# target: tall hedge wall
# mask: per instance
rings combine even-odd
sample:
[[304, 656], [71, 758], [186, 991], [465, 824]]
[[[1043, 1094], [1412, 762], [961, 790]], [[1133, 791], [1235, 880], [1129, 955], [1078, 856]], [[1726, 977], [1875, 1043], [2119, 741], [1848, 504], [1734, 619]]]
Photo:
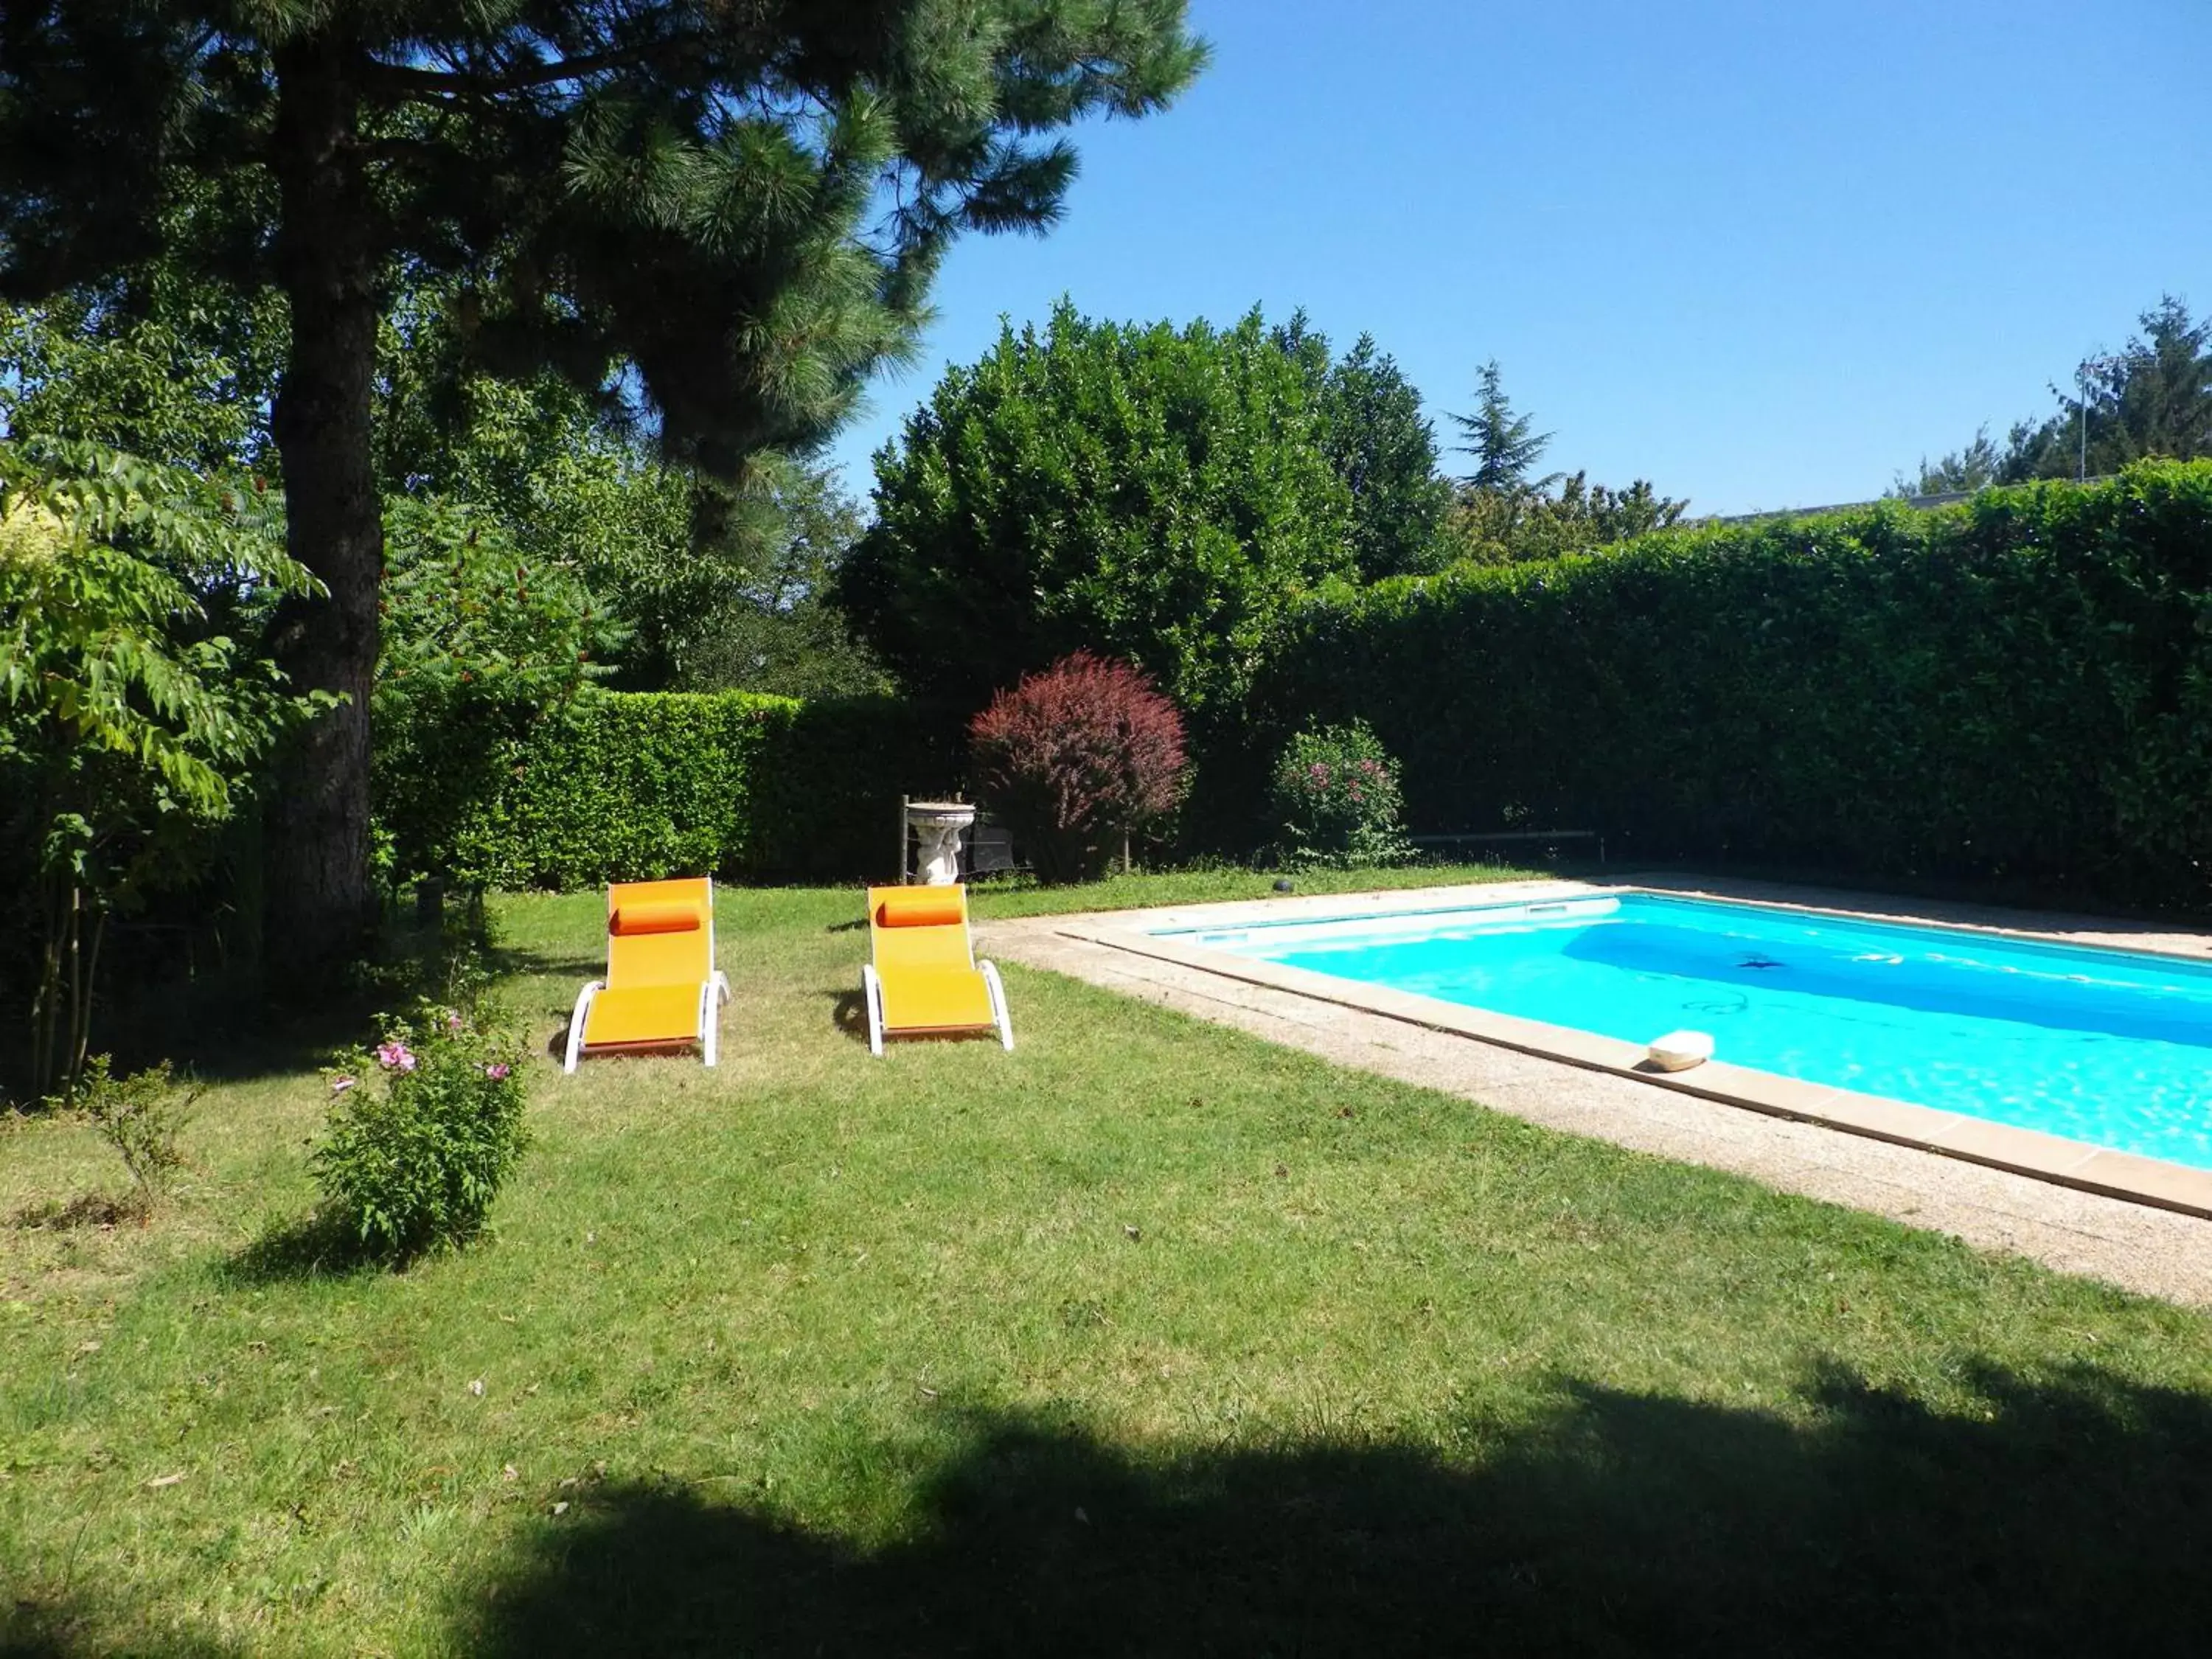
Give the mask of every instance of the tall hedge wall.
[[397, 878], [434, 873], [461, 884], [568, 889], [691, 872], [766, 880], [883, 878], [894, 870], [897, 796], [949, 789], [959, 781], [961, 722], [939, 710], [889, 697], [807, 702], [750, 694], [591, 694], [555, 714], [477, 702], [409, 721], [379, 753], [379, 818]]
[[1308, 607], [1276, 644], [1253, 714], [1266, 742], [1313, 718], [1366, 717], [1401, 760], [1415, 829], [1595, 828], [1632, 856], [1756, 859], [1884, 874], [2023, 878], [2172, 904], [2212, 900], [2212, 464], [2142, 465], [2106, 486], [2040, 484], [1988, 492], [1967, 505], [1929, 514], [1893, 505], [1819, 517], [1662, 532], [1586, 558], [1402, 580]]

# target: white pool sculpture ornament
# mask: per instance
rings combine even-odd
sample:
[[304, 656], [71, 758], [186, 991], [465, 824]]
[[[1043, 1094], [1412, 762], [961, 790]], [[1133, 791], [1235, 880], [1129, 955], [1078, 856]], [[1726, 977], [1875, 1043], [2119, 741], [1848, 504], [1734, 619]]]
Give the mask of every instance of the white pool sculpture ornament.
[[906, 816], [916, 836], [919, 862], [918, 880], [922, 885], [955, 884], [959, 879], [959, 857], [961, 836], [975, 822], [977, 810], [973, 805], [956, 802], [909, 802]]
[[1652, 1040], [1647, 1049], [1647, 1062], [1657, 1070], [1672, 1073], [1689, 1070], [1711, 1059], [1716, 1043], [1711, 1034], [1692, 1030], [1677, 1030]]

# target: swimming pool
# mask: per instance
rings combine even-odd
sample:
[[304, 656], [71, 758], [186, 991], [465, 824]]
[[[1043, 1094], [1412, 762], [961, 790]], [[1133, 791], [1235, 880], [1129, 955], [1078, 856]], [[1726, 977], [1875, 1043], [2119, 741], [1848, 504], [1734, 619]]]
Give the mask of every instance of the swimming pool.
[[1711, 1033], [1717, 1060], [1807, 1081], [1896, 1099], [2201, 1169], [2212, 1170], [2212, 966], [2139, 951], [2053, 945], [1971, 931], [1877, 922], [1737, 902], [1632, 894], [1328, 921], [1158, 930], [1164, 939], [1642, 1044], [1682, 1028]]

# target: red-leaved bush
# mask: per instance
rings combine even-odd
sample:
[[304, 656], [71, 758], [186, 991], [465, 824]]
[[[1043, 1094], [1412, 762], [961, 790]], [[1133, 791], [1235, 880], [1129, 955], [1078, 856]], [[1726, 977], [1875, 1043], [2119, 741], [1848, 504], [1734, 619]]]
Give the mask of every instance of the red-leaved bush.
[[1188, 773], [1182, 722], [1176, 708], [1144, 672], [1127, 664], [1079, 651], [999, 692], [970, 724], [973, 765], [981, 800], [1006, 824], [1042, 881], [1060, 882], [1097, 878], [1124, 835], [1169, 813], [1181, 799]]

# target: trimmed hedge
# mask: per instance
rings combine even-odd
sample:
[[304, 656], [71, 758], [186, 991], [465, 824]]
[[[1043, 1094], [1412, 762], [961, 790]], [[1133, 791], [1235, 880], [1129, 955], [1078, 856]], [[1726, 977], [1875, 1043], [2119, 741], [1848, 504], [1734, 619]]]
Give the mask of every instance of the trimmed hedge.
[[758, 879], [830, 881], [893, 878], [898, 871], [899, 795], [939, 799], [968, 791], [965, 708], [887, 696], [799, 703], [769, 723], [752, 775], [754, 832], [741, 872]]
[[889, 697], [810, 703], [743, 692], [702, 694], [588, 692], [564, 710], [544, 715], [484, 703], [409, 727], [407, 748], [379, 768], [379, 815], [397, 878], [434, 874], [460, 885], [568, 889], [704, 872], [726, 878], [835, 880], [888, 876], [894, 867], [897, 796], [947, 790], [958, 782], [960, 722], [941, 710]]
[[[1877, 876], [2002, 878], [2170, 906], [2212, 903], [2212, 463], [2144, 463], [2106, 485], [2027, 484], [1929, 514], [1893, 504], [1819, 517], [1662, 532], [1587, 557], [1407, 579], [1308, 603], [1272, 641], [1248, 708], [1196, 732], [1201, 793], [1215, 799], [1234, 851], [1254, 844], [1265, 761], [1298, 728], [1364, 718], [1401, 762], [1411, 829], [1596, 828], [1620, 856], [1798, 864]], [[481, 701], [379, 727], [379, 816], [396, 877], [434, 872], [461, 884], [577, 887], [699, 870], [747, 879], [848, 880], [891, 872], [896, 797], [959, 787], [964, 711], [884, 697], [804, 704], [752, 694], [588, 694], [556, 714]]]
[[1968, 504], [1929, 514], [1892, 503], [1837, 514], [1660, 532], [1595, 555], [1529, 566], [1460, 569], [1309, 605], [1273, 648], [1253, 710], [1261, 742], [1316, 720], [1366, 719], [1402, 763], [1413, 829], [1445, 832], [1508, 828], [1595, 828], [1628, 856], [1753, 860], [1887, 875], [2021, 878], [2167, 904], [2204, 904], [2212, 854], [2212, 464], [2147, 463], [2106, 485], [2039, 484], [1987, 491]]

